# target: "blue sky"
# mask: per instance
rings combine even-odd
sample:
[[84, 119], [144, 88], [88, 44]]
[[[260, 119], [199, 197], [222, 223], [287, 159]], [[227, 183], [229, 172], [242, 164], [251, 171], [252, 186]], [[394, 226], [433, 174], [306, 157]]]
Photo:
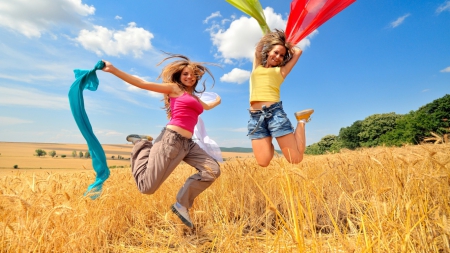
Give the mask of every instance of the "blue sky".
[[[215, 85], [211, 90], [212, 78], [206, 78], [208, 90], [218, 93], [222, 98], [221, 105], [201, 115], [209, 135], [222, 147], [251, 147], [246, 132], [248, 117], [248, 79], [254, 47], [262, 33], [256, 22], [224, 1], [198, 0], [193, 1], [177, 0], [152, 1], [46, 0], [25, 1], [13, 0], [0, 0], [0, 141], [23, 142], [85, 143], [70, 112], [67, 94], [74, 80], [73, 69], [92, 69], [98, 60], [107, 59], [119, 68], [149, 81], [155, 81], [162, 67], [155, 66], [163, 57], [160, 51], [183, 54], [196, 61], [218, 63], [221, 67], [210, 66], [215, 78]], [[281, 95], [285, 109], [292, 121], [294, 111], [310, 108], [315, 109], [312, 120], [306, 127], [307, 145], [313, 144], [328, 134], [338, 134], [340, 129], [373, 114], [393, 112], [403, 114], [450, 93], [450, 0], [413, 1], [395, 0], [359, 0], [331, 19], [299, 44], [304, 51], [299, 61], [282, 86]], [[102, 144], [124, 144], [127, 133], [158, 135], [167, 121], [160, 95], [136, 89], [109, 74], [97, 71], [100, 82], [98, 91], [84, 91], [87, 112], [95, 133]], [[291, 1], [271, 0], [260, 0], [270, 27], [284, 30]]]

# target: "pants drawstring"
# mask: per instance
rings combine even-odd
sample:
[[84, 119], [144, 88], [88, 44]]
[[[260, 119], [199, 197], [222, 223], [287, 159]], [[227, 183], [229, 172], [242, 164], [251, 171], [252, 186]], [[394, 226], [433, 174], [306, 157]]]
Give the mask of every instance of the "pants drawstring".
[[276, 108], [272, 108], [269, 112], [269, 110], [266, 110], [266, 106], [264, 104], [259, 112], [261, 113], [261, 115], [256, 126], [253, 131], [249, 134], [247, 135], [250, 135], [254, 133], [261, 125], [264, 119], [272, 117], [272, 113], [270, 111]]

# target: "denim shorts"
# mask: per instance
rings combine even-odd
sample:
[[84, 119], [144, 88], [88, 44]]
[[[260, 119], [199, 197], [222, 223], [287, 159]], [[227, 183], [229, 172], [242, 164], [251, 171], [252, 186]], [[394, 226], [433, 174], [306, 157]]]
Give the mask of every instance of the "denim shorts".
[[262, 110], [254, 111], [250, 111], [250, 119], [248, 122], [248, 135], [251, 140], [255, 139], [259, 139], [271, 136], [277, 138], [294, 132], [294, 129], [291, 123], [283, 109], [281, 101], [271, 105], [270, 107], [263, 106]]

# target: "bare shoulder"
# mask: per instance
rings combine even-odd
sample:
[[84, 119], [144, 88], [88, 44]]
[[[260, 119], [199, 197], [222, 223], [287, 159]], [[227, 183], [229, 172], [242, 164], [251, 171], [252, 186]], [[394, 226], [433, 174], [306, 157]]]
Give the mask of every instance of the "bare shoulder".
[[176, 83], [167, 83], [165, 84], [171, 88], [171, 92], [169, 94], [170, 97], [177, 97], [181, 96], [184, 92]]

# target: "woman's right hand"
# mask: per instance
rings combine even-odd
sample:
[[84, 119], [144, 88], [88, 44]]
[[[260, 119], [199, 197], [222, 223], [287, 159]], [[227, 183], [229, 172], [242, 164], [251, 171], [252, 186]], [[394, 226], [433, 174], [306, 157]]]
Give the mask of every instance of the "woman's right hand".
[[216, 100], [217, 105], [216, 106], [220, 104], [221, 102], [221, 98], [218, 94]]
[[106, 72], [111, 72], [114, 67], [111, 63], [105, 60], [101, 60], [103, 61], [105, 65], [102, 70]]

